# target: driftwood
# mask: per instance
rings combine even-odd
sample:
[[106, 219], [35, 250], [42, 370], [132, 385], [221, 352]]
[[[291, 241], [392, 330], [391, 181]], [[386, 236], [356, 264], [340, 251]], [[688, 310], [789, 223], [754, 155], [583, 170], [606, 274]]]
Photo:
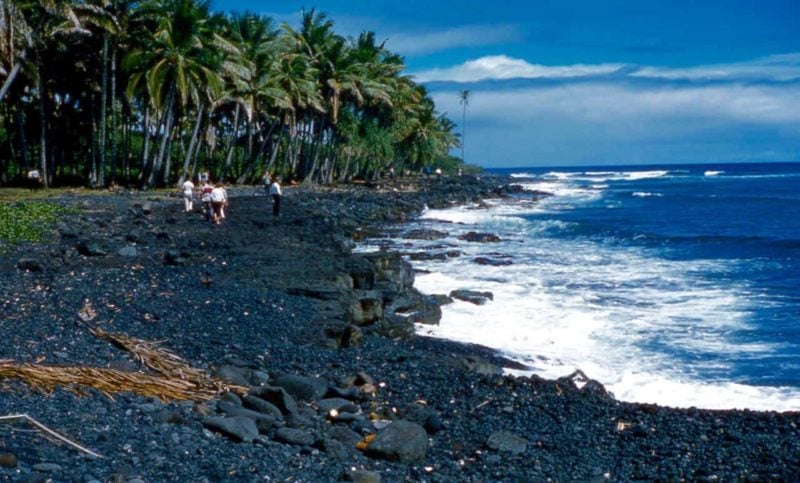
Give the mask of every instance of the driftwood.
[[0, 416], [0, 421], [5, 421], [18, 419], [22, 419], [28, 422], [38, 429], [42, 431], [47, 435], [65, 443], [85, 453], [98, 458], [103, 458], [103, 456], [90, 450], [87, 448], [65, 437], [55, 431], [50, 429], [43, 424], [26, 414], [11, 414], [13, 415]]

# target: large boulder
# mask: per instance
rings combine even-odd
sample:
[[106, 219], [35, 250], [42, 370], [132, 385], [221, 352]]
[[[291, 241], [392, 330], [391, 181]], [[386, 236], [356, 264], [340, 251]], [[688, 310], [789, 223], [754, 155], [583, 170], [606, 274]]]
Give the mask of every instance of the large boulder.
[[366, 447], [365, 452], [368, 456], [395, 461], [406, 462], [415, 462], [425, 459], [428, 447], [428, 437], [426, 431], [421, 425], [403, 420], [396, 420], [378, 432], [374, 439]]

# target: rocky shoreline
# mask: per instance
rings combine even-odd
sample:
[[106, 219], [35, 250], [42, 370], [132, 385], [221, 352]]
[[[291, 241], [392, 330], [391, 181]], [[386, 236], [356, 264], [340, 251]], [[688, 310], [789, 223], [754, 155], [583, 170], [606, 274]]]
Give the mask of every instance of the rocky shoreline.
[[[146, 341], [157, 341], [197, 369], [238, 388], [207, 401], [166, 401], [125, 392], [109, 397], [91, 388], [80, 396], [62, 387], [47, 395], [16, 379], [1, 379], [0, 416], [23, 413], [97, 453], [99, 458], [47, 439], [19, 419], [0, 423], [0, 478], [16, 481], [351, 481], [726, 480], [794, 480], [800, 472], [800, 413], [681, 409], [617, 402], [602, 386], [579, 373], [556, 381], [502, 376], [502, 368], [514, 365], [486, 348], [414, 336], [413, 322], [437, 323], [440, 299], [421, 294], [413, 288], [414, 272], [398, 251], [353, 254], [354, 240], [377, 237], [428, 207], [441, 207], [518, 192], [507, 179], [462, 177], [398, 181], [376, 186], [288, 188], [281, 217], [273, 220], [264, 192], [251, 187], [234, 190], [227, 220], [219, 227], [203, 222], [199, 213], [183, 213], [180, 199], [143, 193], [89, 194], [55, 200], [78, 209], [56, 225], [53, 242], [19, 247], [0, 255], [1, 359], [45, 365], [110, 368], [129, 373], [149, 372], [134, 355], [92, 334], [83, 321], [89, 308], [93, 326]], [[488, 299], [491, 294], [458, 294]]]

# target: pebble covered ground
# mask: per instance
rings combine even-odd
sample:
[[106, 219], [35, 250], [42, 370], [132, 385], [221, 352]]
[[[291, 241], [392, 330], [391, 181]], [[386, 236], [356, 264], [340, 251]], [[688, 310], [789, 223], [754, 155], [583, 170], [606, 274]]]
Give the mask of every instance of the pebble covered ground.
[[[393, 229], [427, 205], [439, 206], [506, 194], [495, 178], [414, 181], [413, 191], [399, 182], [387, 187], [287, 188], [281, 217], [272, 219], [267, 196], [253, 187], [233, 190], [227, 219], [220, 226], [206, 223], [198, 211], [184, 214], [179, 198], [145, 193], [67, 195], [55, 201], [78, 209], [55, 225], [51, 242], [14, 247], [0, 254], [0, 359], [48, 365], [114, 368], [131, 372], [146, 371], [132, 354], [92, 335], [78, 313], [90, 302], [95, 324], [107, 331], [160, 343], [192, 366], [250, 389], [242, 394], [224, 393], [209, 401], [167, 401], [126, 393], [107, 396], [89, 388], [80, 395], [61, 387], [47, 395], [17, 379], [0, 379], [0, 415], [25, 414], [103, 457], [95, 457], [47, 437], [22, 419], [0, 421], [0, 478], [15, 481], [389, 481], [690, 480], [694, 481], [795, 480], [800, 472], [800, 414], [680, 409], [617, 402], [598, 384], [578, 374], [558, 381], [503, 376], [500, 369], [509, 363], [486, 348], [409, 335], [409, 331], [384, 322], [391, 314], [380, 313], [372, 320], [346, 315], [353, 302], [377, 299], [387, 307], [397, 285], [377, 281], [362, 291], [357, 286], [365, 261], [350, 251], [353, 239]], [[491, 319], [491, 301], [484, 306]]]

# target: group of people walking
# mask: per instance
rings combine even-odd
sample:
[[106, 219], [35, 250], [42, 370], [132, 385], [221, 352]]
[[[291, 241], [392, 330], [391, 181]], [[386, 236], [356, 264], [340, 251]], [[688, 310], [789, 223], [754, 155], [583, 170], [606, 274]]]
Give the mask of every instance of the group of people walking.
[[[181, 186], [184, 202], [184, 206], [185, 212], [194, 212], [194, 201], [197, 193], [202, 203], [202, 211], [206, 220], [216, 224], [220, 224], [222, 220], [226, 218], [225, 211], [228, 206], [228, 195], [224, 185], [213, 186], [205, 178], [196, 194], [195, 184], [188, 178]], [[262, 179], [267, 193], [273, 199], [272, 212], [274, 217], [280, 216], [280, 204], [282, 196], [282, 192], [280, 184], [280, 177], [270, 178], [269, 173], [266, 173]]]
[[[202, 211], [206, 220], [219, 225], [225, 217], [225, 209], [228, 205], [228, 195], [224, 185], [214, 186], [204, 180], [197, 193], [202, 204]], [[182, 185], [185, 212], [194, 212], [195, 186], [191, 180], [186, 180]]]

